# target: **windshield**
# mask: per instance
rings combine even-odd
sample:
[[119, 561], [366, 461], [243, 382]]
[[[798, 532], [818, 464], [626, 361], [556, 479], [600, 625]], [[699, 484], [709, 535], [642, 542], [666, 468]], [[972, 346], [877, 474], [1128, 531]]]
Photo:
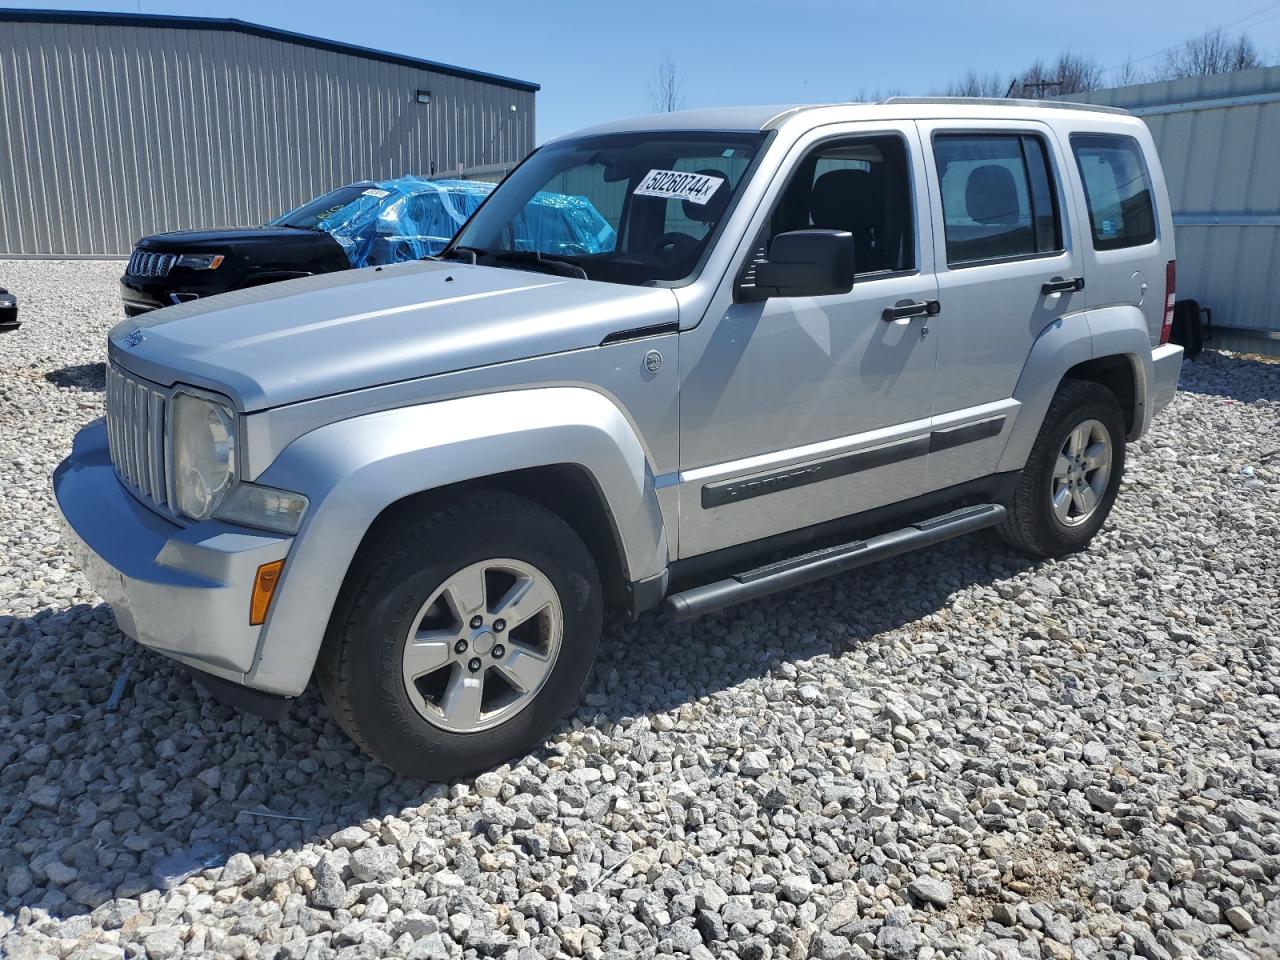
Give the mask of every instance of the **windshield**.
[[269, 225], [294, 227], [305, 229], [324, 229], [326, 222], [337, 215], [358, 198], [365, 196], [367, 191], [377, 191], [367, 194], [375, 199], [387, 196], [387, 191], [376, 189], [372, 183], [359, 183], [340, 187], [272, 220]]
[[554, 272], [634, 285], [684, 282], [697, 269], [709, 241], [732, 203], [765, 138], [765, 133], [652, 131], [590, 137], [549, 144], [535, 152], [497, 188], [455, 239], [446, 255], [475, 256], [477, 263]]

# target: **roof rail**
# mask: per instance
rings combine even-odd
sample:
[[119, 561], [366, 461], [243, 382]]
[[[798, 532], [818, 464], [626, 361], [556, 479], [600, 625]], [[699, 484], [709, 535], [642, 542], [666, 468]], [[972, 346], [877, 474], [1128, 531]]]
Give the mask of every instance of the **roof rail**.
[[1015, 98], [963, 97], [921, 97], [895, 96], [878, 101], [882, 104], [916, 104], [1009, 106], [1039, 108], [1065, 109], [1124, 115], [1129, 115], [1130, 111], [1116, 107], [1070, 101]]

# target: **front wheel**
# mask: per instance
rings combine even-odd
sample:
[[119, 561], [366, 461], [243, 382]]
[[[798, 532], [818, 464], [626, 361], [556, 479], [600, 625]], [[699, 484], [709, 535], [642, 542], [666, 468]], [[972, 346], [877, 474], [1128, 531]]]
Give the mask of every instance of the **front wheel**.
[[322, 650], [317, 672], [327, 702], [339, 723], [363, 749], [400, 773], [429, 780], [453, 779], [483, 770], [534, 747], [577, 701], [594, 660], [602, 623], [601, 583], [591, 555], [576, 533], [556, 515], [525, 499], [497, 492], [474, 494], [376, 535], [357, 560]]
[[1006, 519], [999, 529], [1001, 536], [1012, 545], [1038, 556], [1057, 557], [1084, 549], [1100, 529], [1112, 509], [1125, 466], [1125, 434], [1122, 410], [1114, 394], [1103, 386], [1087, 381], [1065, 380], [1055, 395], [1021, 476]]

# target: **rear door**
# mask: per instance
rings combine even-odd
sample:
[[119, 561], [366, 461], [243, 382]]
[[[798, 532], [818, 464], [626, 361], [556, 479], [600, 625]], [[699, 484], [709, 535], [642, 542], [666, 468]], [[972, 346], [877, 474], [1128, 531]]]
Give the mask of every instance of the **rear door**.
[[993, 473], [1017, 414], [1019, 404], [1011, 398], [1034, 342], [1051, 323], [1078, 324], [1081, 336], [1088, 337], [1082, 264], [1072, 226], [1062, 172], [1066, 158], [1048, 126], [1032, 121], [983, 121], [947, 120], [920, 122], [931, 186], [940, 312], [934, 323], [938, 353], [934, 403], [934, 441], [929, 460], [929, 487], [940, 489]]

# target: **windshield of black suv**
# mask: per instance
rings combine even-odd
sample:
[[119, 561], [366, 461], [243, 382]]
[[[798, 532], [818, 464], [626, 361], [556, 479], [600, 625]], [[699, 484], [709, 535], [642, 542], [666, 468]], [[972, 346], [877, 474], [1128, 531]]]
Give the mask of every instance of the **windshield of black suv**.
[[634, 285], [674, 285], [689, 279], [698, 267], [710, 241], [730, 207], [767, 135], [760, 133], [683, 131], [649, 131], [584, 137], [550, 144], [536, 151], [503, 182], [472, 217], [441, 256], [491, 265], [528, 269]]
[[270, 221], [270, 226], [285, 226], [312, 230], [323, 229], [325, 222], [336, 215], [358, 198], [367, 193], [373, 196], [386, 197], [387, 191], [379, 190], [371, 183], [365, 182], [340, 187]]

